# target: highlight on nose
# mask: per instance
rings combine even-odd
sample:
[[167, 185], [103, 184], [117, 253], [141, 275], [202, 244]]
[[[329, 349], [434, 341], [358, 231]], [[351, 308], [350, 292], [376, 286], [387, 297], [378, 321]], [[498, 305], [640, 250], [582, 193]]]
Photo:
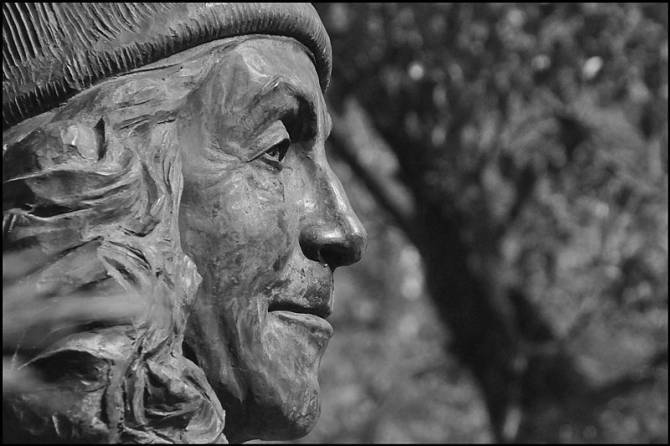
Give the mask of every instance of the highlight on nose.
[[305, 256], [311, 260], [327, 264], [333, 269], [358, 262], [361, 258], [367, 242], [367, 236], [365, 230], [358, 221], [355, 226], [346, 230], [340, 227], [326, 224], [320, 225], [316, 224], [307, 226], [300, 232], [300, 245]]

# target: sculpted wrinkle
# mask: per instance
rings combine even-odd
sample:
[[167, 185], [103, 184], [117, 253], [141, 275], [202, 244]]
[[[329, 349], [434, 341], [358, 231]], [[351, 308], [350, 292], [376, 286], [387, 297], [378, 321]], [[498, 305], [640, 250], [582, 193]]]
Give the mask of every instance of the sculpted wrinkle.
[[15, 33], [3, 33], [3, 253], [37, 252], [34, 265], [15, 281], [31, 290], [24, 300], [46, 308], [69, 299], [80, 299], [82, 310], [100, 304], [98, 317], [68, 315], [74, 322], [67, 331], [55, 331], [38, 347], [16, 342], [13, 368], [34, 371], [40, 385], [3, 395], [3, 441], [16, 442], [226, 443], [258, 439], [291, 439], [306, 435], [315, 425], [320, 412], [318, 367], [333, 330], [327, 319], [333, 309], [333, 269], [359, 261], [367, 236], [326, 159], [324, 146], [330, 124], [323, 93], [330, 79], [330, 41], [316, 12], [309, 4], [3, 4], [4, 18]]

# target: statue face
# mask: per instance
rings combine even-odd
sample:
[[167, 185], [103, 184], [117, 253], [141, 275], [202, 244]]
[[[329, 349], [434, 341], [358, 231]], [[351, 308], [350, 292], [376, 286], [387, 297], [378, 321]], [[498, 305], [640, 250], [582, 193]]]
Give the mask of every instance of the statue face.
[[324, 144], [330, 130], [330, 121], [313, 64], [304, 47], [291, 38], [252, 38], [220, 54], [213, 69], [201, 85], [188, 96], [177, 122], [184, 181], [179, 217], [182, 249], [193, 259], [203, 279], [187, 326], [184, 352], [202, 367], [226, 411], [226, 435], [233, 442], [256, 438], [289, 439], [309, 433], [319, 415], [317, 369], [333, 329], [325, 319], [332, 311], [333, 269], [358, 261], [366, 243], [365, 231], [350, 206], [339, 181], [328, 165]]

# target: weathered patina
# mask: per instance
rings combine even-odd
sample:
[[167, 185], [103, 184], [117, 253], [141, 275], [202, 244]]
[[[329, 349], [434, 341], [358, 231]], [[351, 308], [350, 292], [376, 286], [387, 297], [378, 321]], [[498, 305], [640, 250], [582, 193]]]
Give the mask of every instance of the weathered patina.
[[[3, 397], [3, 439], [13, 441], [170, 442], [239, 442], [254, 438], [285, 439], [303, 436], [313, 427], [319, 415], [318, 365], [333, 330], [326, 320], [332, 309], [334, 268], [359, 261], [367, 238], [326, 158], [324, 144], [331, 127], [323, 96], [330, 71], [330, 46], [318, 17], [310, 5], [258, 5], [237, 10], [225, 4], [164, 6], [96, 6], [88, 12], [97, 18], [119, 7], [119, 29], [93, 21], [109, 41], [90, 39], [87, 30], [61, 30], [82, 36], [77, 42], [50, 78], [41, 73], [27, 75], [30, 57], [3, 72], [24, 76], [9, 86], [3, 84], [3, 114], [7, 113], [3, 135], [3, 252], [39, 248], [45, 261], [22, 280], [33, 283], [45, 302], [66, 294], [114, 296], [121, 292], [136, 292], [144, 310], [130, 321], [89, 323], [62, 337], [57, 334], [39, 351], [15, 345], [15, 365], [41, 372], [41, 387]], [[87, 14], [40, 5], [34, 11], [47, 11], [30, 34], [49, 32]], [[110, 66], [115, 41], [130, 45], [137, 38], [137, 54], [126, 51], [126, 65]], [[3, 7], [4, 17], [31, 14], [30, 10], [15, 5]], [[72, 61], [96, 60], [110, 69], [83, 68]], [[45, 61], [59, 50], [40, 47]]]

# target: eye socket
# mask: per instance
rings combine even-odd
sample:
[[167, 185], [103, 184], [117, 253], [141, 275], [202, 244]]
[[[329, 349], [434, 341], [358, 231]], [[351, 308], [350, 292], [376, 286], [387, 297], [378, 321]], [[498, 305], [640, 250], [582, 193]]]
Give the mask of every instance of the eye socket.
[[291, 146], [291, 139], [282, 121], [274, 121], [265, 131], [261, 132], [257, 139], [251, 145], [251, 153], [253, 154], [248, 161], [252, 161], [256, 160], [261, 161], [277, 170], [282, 170], [282, 162]]

